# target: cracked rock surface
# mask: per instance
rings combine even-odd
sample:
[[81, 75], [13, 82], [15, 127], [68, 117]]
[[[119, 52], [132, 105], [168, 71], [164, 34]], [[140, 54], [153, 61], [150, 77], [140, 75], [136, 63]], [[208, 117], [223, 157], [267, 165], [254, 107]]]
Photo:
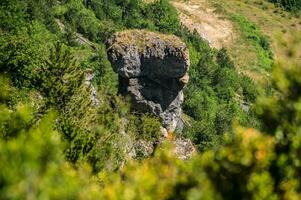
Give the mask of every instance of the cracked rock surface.
[[172, 132], [177, 128], [181, 129], [182, 124], [181, 117], [182, 112], [181, 107], [184, 99], [183, 90], [188, 81], [189, 77], [187, 73], [190, 65], [188, 48], [185, 43], [175, 36], [140, 30], [129, 30], [117, 33], [108, 40], [108, 57], [112, 65], [114, 70], [119, 76], [119, 92], [123, 95], [128, 95], [131, 97], [134, 109], [140, 112], [147, 112], [155, 114], [161, 118], [163, 127], [167, 129], [167, 131]]

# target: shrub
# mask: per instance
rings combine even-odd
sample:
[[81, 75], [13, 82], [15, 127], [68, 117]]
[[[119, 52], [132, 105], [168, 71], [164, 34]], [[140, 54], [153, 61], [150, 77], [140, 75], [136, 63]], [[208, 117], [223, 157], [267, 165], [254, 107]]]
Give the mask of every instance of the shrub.
[[149, 5], [149, 6], [147, 10], [147, 16], [153, 21], [155, 26], [156, 26], [156, 30], [167, 33], [176, 33], [180, 27], [179, 21], [176, 9], [170, 4], [168, 0], [159, 0]]
[[297, 0], [268, 0], [270, 1], [285, 8], [285, 9], [296, 12], [296, 11], [300, 11], [301, 7], [301, 2]]
[[[216, 52], [210, 49], [208, 45], [199, 40], [199, 43], [193, 43], [190, 47], [190, 53], [196, 54], [195, 59], [197, 61], [192, 60], [192, 65], [189, 72], [190, 74], [190, 81], [186, 90], [185, 91], [185, 101], [183, 107], [184, 112], [193, 118], [195, 121], [192, 128], [186, 128], [185, 132], [199, 148], [200, 151], [208, 148], [215, 148], [223, 142], [222, 134], [227, 131], [231, 131], [231, 125], [234, 119], [245, 125], [252, 126], [258, 126], [258, 123], [250, 105], [255, 102], [258, 92], [254, 82], [249, 78], [237, 72], [233, 62], [229, 57], [226, 49], [222, 49]], [[193, 41], [197, 40], [196, 36], [191, 36]], [[247, 105], [246, 109], [243, 107]]]
[[49, 103], [58, 107], [59, 108], [63, 108], [75, 92], [83, 82], [83, 73], [80, 68], [77, 62], [73, 57], [70, 52], [70, 50], [58, 43], [52, 50], [49, 59], [45, 60], [45, 64], [39, 69], [39, 74], [35, 81], [36, 88], [38, 88], [42, 95], [48, 98]]

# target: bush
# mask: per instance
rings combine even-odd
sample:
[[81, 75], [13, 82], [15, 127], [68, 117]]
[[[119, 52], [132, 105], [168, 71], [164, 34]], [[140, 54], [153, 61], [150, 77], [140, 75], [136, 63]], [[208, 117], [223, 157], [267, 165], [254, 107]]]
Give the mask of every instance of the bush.
[[177, 12], [175, 8], [170, 4], [168, 0], [158, 0], [151, 4], [150, 4], [146, 12], [148, 13], [147, 16], [149, 18], [153, 21], [157, 31], [168, 33], [175, 33], [179, 31], [180, 25]]
[[[5, 141], [0, 138], [0, 187], [1, 199], [43, 198], [50, 199], [93, 199], [99, 197], [100, 192], [100, 188], [96, 182], [92, 181], [91, 171], [88, 166], [82, 165], [78, 169], [74, 169], [70, 164], [66, 163], [62, 154], [62, 146], [59, 135], [51, 129], [54, 117], [52, 113], [45, 117], [38, 125], [24, 131], [12, 139]], [[17, 117], [20, 113], [26, 120], [28, 113], [22, 111], [22, 115], [18, 109], [13, 117], [9, 119], [9, 123], [13, 123], [20, 128], [22, 124], [27, 122]], [[0, 115], [2, 119], [4, 114], [1, 111]], [[0, 121], [0, 126], [2, 126], [2, 121]]]
[[12, 77], [13, 82], [17, 85], [23, 87], [32, 87], [32, 80], [36, 77], [38, 68], [42, 66], [44, 61], [49, 53], [49, 49], [51, 44], [54, 39], [45, 27], [45, 26], [39, 23], [34, 23], [25, 27], [19, 27], [19, 29], [10, 34], [8, 33], [1, 33], [0, 46], [0, 72], [8, 72]]
[[199, 39], [198, 43], [193, 41], [197, 41], [197, 36], [189, 36], [188, 43], [190, 47], [190, 53], [193, 54], [191, 67], [189, 72], [190, 76], [190, 81], [185, 92], [185, 101], [183, 107], [184, 112], [193, 118], [194, 122], [192, 128], [186, 128], [185, 132], [199, 148], [200, 151], [209, 148], [215, 148], [221, 144], [223, 140], [222, 134], [227, 131], [231, 131], [231, 125], [233, 120], [237, 120], [241, 123], [248, 126], [258, 126], [257, 120], [250, 106], [255, 102], [258, 92], [254, 83], [251, 79], [238, 73], [235, 68], [233, 61], [229, 57], [226, 49], [222, 49], [216, 52]]
[[65, 106], [75, 92], [83, 82], [83, 73], [78, 64], [71, 54], [70, 50], [58, 43], [57, 43], [50, 53], [49, 59], [45, 60], [45, 64], [38, 70], [38, 76], [35, 80], [35, 85], [37, 89], [41, 92], [41, 94], [48, 98], [49, 103], [54, 106], [57, 106], [60, 110]]
[[294, 11], [300, 11], [301, 9], [301, 2], [297, 0], [268, 0], [274, 3], [283, 7], [288, 10], [296, 12]]

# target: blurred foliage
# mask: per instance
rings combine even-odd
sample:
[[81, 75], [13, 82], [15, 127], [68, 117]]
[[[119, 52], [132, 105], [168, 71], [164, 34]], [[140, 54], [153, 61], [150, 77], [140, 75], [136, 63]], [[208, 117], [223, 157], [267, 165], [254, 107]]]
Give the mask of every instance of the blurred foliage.
[[167, 143], [163, 150], [157, 152], [154, 158], [145, 161], [141, 164], [133, 163], [129, 164], [114, 176], [110, 175], [104, 176], [105, 186], [102, 193], [105, 199], [211, 199], [277, 199], [277, 196], [272, 194], [273, 190], [273, 180], [268, 171], [269, 164], [274, 157], [273, 147], [274, 147], [273, 139], [263, 135], [252, 129], [246, 129], [237, 127], [235, 137], [231, 139], [226, 134], [226, 140], [225, 145], [216, 151], [210, 150], [193, 158], [187, 162], [175, 158], [171, 151], [172, 147]]
[[[31, 125], [29, 123], [32, 116], [32, 112], [29, 105], [19, 104], [13, 111], [2, 103], [4, 93], [1, 91], [0, 131], [1, 129], [0, 142], [0, 199], [94, 199], [100, 196], [99, 186], [96, 181], [91, 178], [91, 169], [87, 164], [83, 163], [75, 168], [64, 160], [63, 147], [59, 134], [54, 129], [55, 112], [50, 112], [41, 119], [37, 124]], [[8, 86], [1, 80], [1, 89]]]
[[275, 180], [276, 187], [276, 191], [282, 194], [285, 199], [292, 199], [299, 198], [301, 189], [300, 180], [300, 166], [301, 134], [300, 129], [301, 125], [300, 116], [301, 112], [300, 107], [301, 100], [300, 96], [301, 92], [301, 66], [297, 51], [296, 50], [301, 41], [300, 36], [295, 36], [297, 37], [282, 39], [280, 41], [281, 47], [286, 50], [286, 58], [277, 63], [273, 73], [274, 80], [273, 83], [277, 92], [272, 96], [263, 97], [259, 99], [258, 104], [257, 112], [264, 124], [264, 130], [266, 133], [274, 136], [276, 141], [275, 150], [277, 154], [277, 159], [271, 164], [271, 173]]

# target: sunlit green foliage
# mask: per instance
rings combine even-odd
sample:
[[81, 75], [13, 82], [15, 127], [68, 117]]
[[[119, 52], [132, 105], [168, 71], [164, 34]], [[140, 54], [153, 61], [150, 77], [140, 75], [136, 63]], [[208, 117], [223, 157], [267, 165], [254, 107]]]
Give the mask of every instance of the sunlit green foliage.
[[185, 113], [189, 115], [193, 119], [191, 127], [186, 129], [185, 132], [201, 150], [218, 146], [223, 140], [222, 134], [226, 131], [230, 131], [233, 119], [239, 120], [239, 122], [248, 126], [258, 126], [258, 125], [251, 106], [254, 102], [258, 93], [255, 85], [251, 79], [243, 75], [238, 74], [233, 63], [227, 53], [226, 49], [222, 49], [218, 51], [213, 50], [203, 41], [199, 39], [197, 35], [188, 34], [186, 35], [191, 57], [190, 81], [185, 92], [185, 100], [183, 108]]
[[258, 65], [259, 65], [257, 70], [260, 70], [270, 72], [273, 62], [273, 53], [271, 47], [270, 41], [268, 37], [262, 34], [258, 27], [253, 23], [249, 21], [244, 17], [242, 15], [236, 14], [231, 16], [232, 20], [236, 22], [238, 22], [237, 23], [242, 34], [242, 37], [253, 45], [256, 49], [257, 59], [259, 60]]
[[47, 55], [52, 41], [54, 41], [54, 36], [50, 34], [43, 24], [37, 22], [24, 27], [19, 27], [19, 30], [14, 31], [10, 32], [1, 32], [0, 43], [0, 72], [8, 72], [10, 73], [15, 84], [29, 87], [33, 85], [31, 81], [37, 74], [36, 70], [42, 66], [43, 61]]
[[[0, 141], [0, 198], [3, 199], [94, 199], [98, 197], [100, 193], [100, 189], [96, 181], [92, 181], [90, 166], [83, 164], [76, 169], [64, 160], [63, 147], [59, 134], [53, 129], [55, 116], [54, 113], [49, 113], [39, 121], [37, 125], [29, 125], [32, 114], [29, 106], [20, 104], [15, 110], [11, 110], [3, 104], [1, 104], [0, 119], [0, 127], [1, 132]], [[1, 87], [4, 84], [1, 80]]]
[[[105, 20], [97, 18], [91, 8], [92, 4], [84, 3], [80, 1], [66, 1], [62, 2], [44, 1], [36, 2], [28, 0], [22, 2], [16, 1], [1, 1], [1, 14], [0, 65], [1, 73], [7, 74], [12, 80], [12, 84], [25, 90], [19, 90], [8, 100], [8, 104], [16, 106], [15, 112], [9, 112], [5, 109], [6, 119], [1, 126], [1, 133], [5, 139], [15, 136], [24, 131], [43, 116], [49, 108], [55, 108], [58, 112], [55, 127], [62, 136], [65, 143], [65, 155], [68, 160], [74, 163], [85, 161], [90, 163], [94, 171], [99, 171], [103, 169], [115, 170], [126, 160], [127, 154], [126, 143], [140, 137], [146, 137], [148, 131], [152, 132], [150, 140], [157, 137], [156, 132], [159, 126], [158, 121], [146, 116], [141, 118], [143, 123], [133, 123], [131, 136], [121, 135], [122, 129], [126, 129], [127, 123], [122, 123], [123, 118], [130, 118], [127, 105], [116, 95], [117, 89], [117, 76], [113, 72], [107, 57], [104, 40], [111, 35], [111, 31], [107, 32], [104, 28], [109, 23], [113, 24], [118, 20], [110, 16]], [[27, 101], [35, 105], [30, 118], [26, 119], [20, 113], [27, 111], [27, 107], [15, 105], [16, 101], [26, 99], [26, 95], [32, 96], [31, 91], [35, 91], [33, 97]], [[95, 97], [99, 102], [98, 106], [92, 100], [92, 86], [84, 84], [85, 74], [87, 70], [94, 72], [94, 78], [92, 82], [99, 95]], [[123, 4], [112, 2], [118, 9], [133, 4], [133, 10], [141, 8], [136, 3], [143, 5], [141, 1], [133, 1]], [[119, 26], [111, 26], [112, 30], [125, 26], [121, 17]], [[12, 117], [22, 120], [22, 124], [10, 120]], [[79, 40], [77, 31], [86, 37]], [[31, 102], [35, 98], [44, 103]], [[90, 41], [101, 41], [99, 45]]]
[[37, 71], [37, 78], [35, 78], [34, 83], [35, 87], [40, 91], [43, 96], [47, 97], [50, 103], [55, 106], [60, 107], [64, 106], [74, 94], [82, 83], [84, 78], [82, 70], [77, 62], [72, 56], [69, 49], [65, 49], [61, 44], [56, 44], [53, 48], [48, 59], [46, 59], [44, 64]]
[[151, 4], [147, 10], [147, 17], [153, 21], [155, 25], [157, 31], [171, 33], [176, 33], [179, 31], [180, 23], [179, 23], [177, 11], [171, 5], [168, 0], [158, 0]]

